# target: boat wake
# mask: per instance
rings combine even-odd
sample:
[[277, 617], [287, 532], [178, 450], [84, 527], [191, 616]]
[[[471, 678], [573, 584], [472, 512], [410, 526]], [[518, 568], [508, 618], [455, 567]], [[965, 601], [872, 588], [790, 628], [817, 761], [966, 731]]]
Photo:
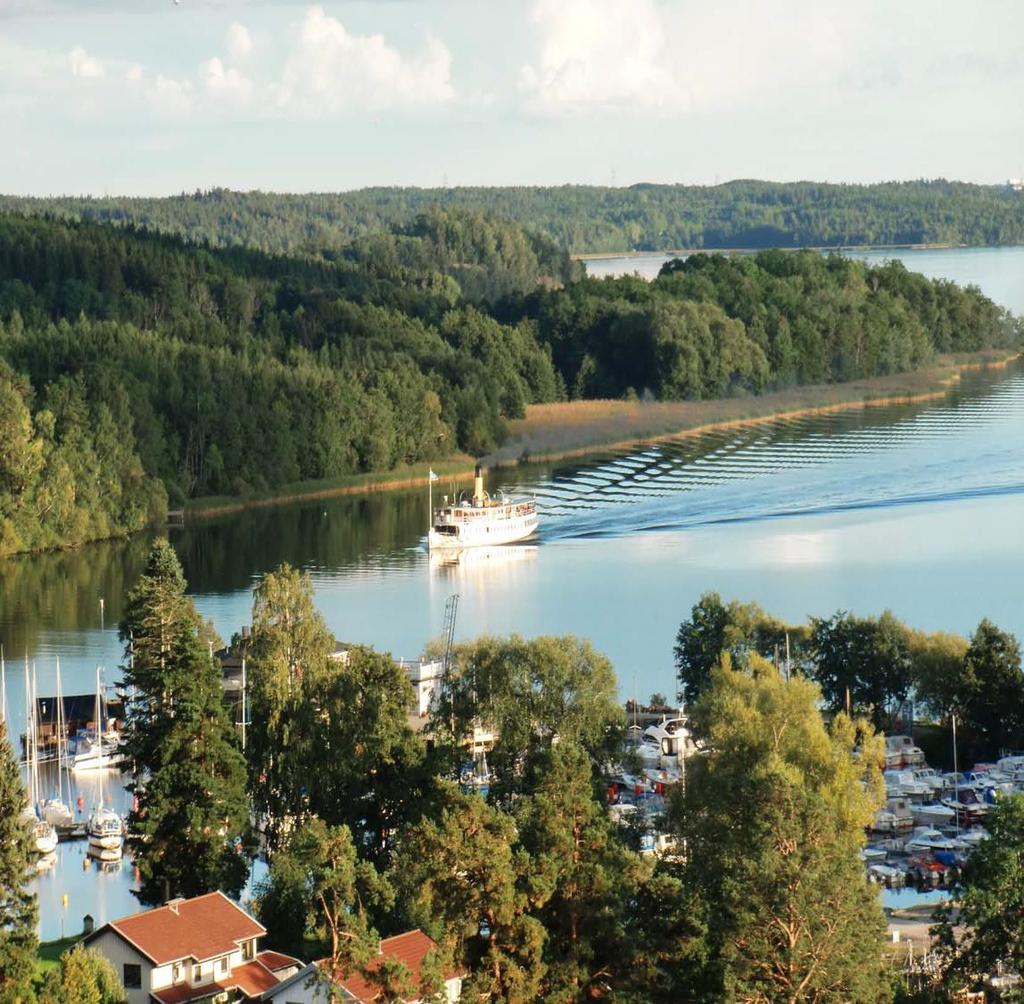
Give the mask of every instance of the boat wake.
[[1024, 493], [1024, 375], [1017, 374], [979, 392], [935, 404], [886, 406], [854, 412], [804, 416], [749, 428], [663, 442], [632, 453], [606, 456], [579, 465], [556, 468], [538, 483], [509, 486], [516, 491], [533, 491], [538, 499], [542, 542], [693, 529], [706, 526], [966, 501]]

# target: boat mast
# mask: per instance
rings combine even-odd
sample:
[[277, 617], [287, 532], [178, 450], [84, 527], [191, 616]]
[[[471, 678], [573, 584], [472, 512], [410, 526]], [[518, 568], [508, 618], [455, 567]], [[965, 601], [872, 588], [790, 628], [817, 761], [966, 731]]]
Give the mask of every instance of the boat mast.
[[[57, 763], [58, 785], [58, 800], [64, 805], [64, 782], [63, 772], [66, 762], [66, 741], [63, 710], [63, 699], [60, 666], [59, 655], [56, 660], [56, 690], [57, 712]], [[70, 800], [70, 783], [69, 785], [69, 802]]]
[[34, 798], [34, 804], [37, 816], [40, 815], [39, 806], [41, 801], [39, 775], [39, 751], [38, 746], [39, 738], [37, 682], [36, 662], [32, 662], [32, 707], [33, 729], [33, 748], [32, 763]]
[[32, 767], [32, 749], [35, 740], [32, 727], [32, 716], [31, 712], [32, 692], [28, 655], [26, 650], [25, 661], [25, 710], [26, 714], [25, 735], [27, 782], [29, 803], [35, 813], [35, 793], [33, 788]]

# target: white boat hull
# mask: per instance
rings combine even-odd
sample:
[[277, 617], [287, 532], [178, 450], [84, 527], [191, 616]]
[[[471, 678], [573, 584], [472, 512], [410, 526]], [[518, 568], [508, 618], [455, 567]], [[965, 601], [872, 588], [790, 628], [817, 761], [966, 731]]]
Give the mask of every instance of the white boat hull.
[[537, 513], [533, 511], [530, 515], [493, 521], [485, 519], [454, 526], [455, 533], [447, 533], [432, 529], [428, 536], [428, 546], [433, 551], [443, 551], [458, 550], [465, 548], [493, 546], [515, 543], [529, 539], [536, 534], [538, 525]]
[[52, 799], [44, 802], [41, 808], [43, 818], [52, 825], [57, 826], [70, 826], [74, 824], [74, 815], [68, 806], [56, 799]]
[[123, 761], [123, 754], [119, 751], [112, 752], [90, 752], [74, 756], [71, 766], [73, 771], [77, 772], [93, 770], [117, 769]]
[[49, 855], [55, 851], [58, 843], [58, 837], [56, 831], [51, 827], [48, 832], [37, 834], [35, 838], [35, 846], [37, 851], [42, 855]]
[[123, 837], [120, 835], [98, 835], [90, 833], [88, 839], [91, 848], [109, 849], [120, 848], [123, 843]]

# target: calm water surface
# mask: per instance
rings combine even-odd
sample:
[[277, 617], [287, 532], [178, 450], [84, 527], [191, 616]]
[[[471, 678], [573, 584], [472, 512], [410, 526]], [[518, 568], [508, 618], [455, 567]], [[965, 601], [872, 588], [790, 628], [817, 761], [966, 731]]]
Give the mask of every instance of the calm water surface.
[[[616, 665], [623, 694], [674, 691], [671, 649], [676, 629], [702, 591], [716, 589], [725, 597], [756, 600], [774, 614], [794, 621], [843, 609], [874, 615], [887, 608], [917, 627], [969, 632], [984, 615], [1024, 637], [1024, 617], [1018, 585], [1024, 553], [1024, 367], [971, 374], [942, 401], [788, 420], [569, 462], [498, 472], [491, 487], [536, 493], [544, 518], [538, 544], [471, 554], [455, 565], [432, 562], [422, 547], [428, 517], [425, 491], [399, 492], [254, 511], [170, 531], [200, 609], [227, 639], [250, 619], [251, 591], [261, 575], [286, 560], [311, 572], [318, 604], [335, 635], [411, 657], [441, 631], [444, 603], [453, 592], [460, 595], [457, 635], [571, 633], [589, 637]], [[53, 693], [55, 660], [60, 655], [65, 692], [89, 692], [98, 663], [114, 681], [121, 652], [115, 629], [124, 592], [139, 574], [150, 540], [144, 538], [89, 546], [75, 553], [37, 556], [0, 563], [0, 634], [7, 656], [8, 709], [13, 732], [23, 730], [23, 656], [35, 663], [41, 693]], [[69, 893], [69, 932], [87, 911], [101, 921], [135, 910], [130, 862], [107, 874], [83, 863], [84, 845], [64, 845], [57, 868], [38, 879], [44, 938], [60, 935], [62, 894]], [[910, 268], [974, 283], [1011, 308], [1024, 311], [1024, 249], [900, 253]], [[125, 806], [124, 793], [108, 780], [106, 797]], [[98, 794], [85, 791], [86, 813]]]

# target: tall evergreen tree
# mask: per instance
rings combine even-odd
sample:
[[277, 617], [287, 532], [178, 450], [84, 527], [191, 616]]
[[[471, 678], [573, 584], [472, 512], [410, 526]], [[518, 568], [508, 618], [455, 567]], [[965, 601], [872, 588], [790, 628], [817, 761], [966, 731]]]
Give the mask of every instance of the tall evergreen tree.
[[516, 814], [522, 844], [530, 855], [537, 882], [546, 884], [549, 896], [533, 914], [546, 930], [543, 998], [550, 1001], [582, 1002], [628, 984], [632, 947], [627, 929], [628, 905], [636, 894], [644, 870], [638, 856], [626, 848], [606, 810], [594, 797], [591, 765], [584, 749], [563, 743], [553, 746], [545, 758], [537, 790], [522, 802]]
[[454, 962], [471, 973], [462, 991], [466, 999], [502, 1000], [512, 1004], [528, 1004], [539, 999], [545, 970], [543, 952], [546, 933], [542, 924], [529, 912], [544, 903], [551, 887], [534, 873], [529, 855], [518, 843], [515, 823], [510, 816], [490, 806], [477, 795], [464, 795], [452, 786], [446, 791], [446, 803], [437, 820], [427, 819], [403, 834], [391, 873], [407, 916], [431, 935]]
[[127, 595], [123, 618], [119, 627], [120, 638], [125, 645], [124, 690], [135, 695], [130, 707], [125, 730], [126, 748], [138, 773], [154, 770], [161, 761], [164, 741], [173, 724], [178, 666], [174, 666], [175, 653], [180, 651], [181, 638], [197, 628], [198, 617], [191, 600], [186, 595], [186, 579], [177, 555], [167, 539], [159, 538], [153, 544], [142, 575]]
[[35, 896], [27, 887], [34, 872], [31, 868], [31, 837], [22, 814], [27, 801], [18, 765], [7, 737], [6, 724], [0, 718], [0, 1004], [16, 1004], [32, 1000], [32, 978], [34, 974], [37, 943], [36, 929], [38, 910]]
[[217, 889], [237, 897], [245, 883], [251, 851], [249, 809], [245, 788], [245, 764], [223, 700], [219, 667], [200, 636], [201, 622], [191, 601], [185, 596], [185, 579], [175, 554], [165, 539], [155, 543], [144, 575], [129, 596], [120, 635], [128, 641], [125, 681], [135, 692], [127, 710], [127, 744], [136, 772], [131, 786], [138, 801], [130, 819], [131, 839], [141, 876], [140, 899], [150, 905], [177, 895], [192, 896]]

